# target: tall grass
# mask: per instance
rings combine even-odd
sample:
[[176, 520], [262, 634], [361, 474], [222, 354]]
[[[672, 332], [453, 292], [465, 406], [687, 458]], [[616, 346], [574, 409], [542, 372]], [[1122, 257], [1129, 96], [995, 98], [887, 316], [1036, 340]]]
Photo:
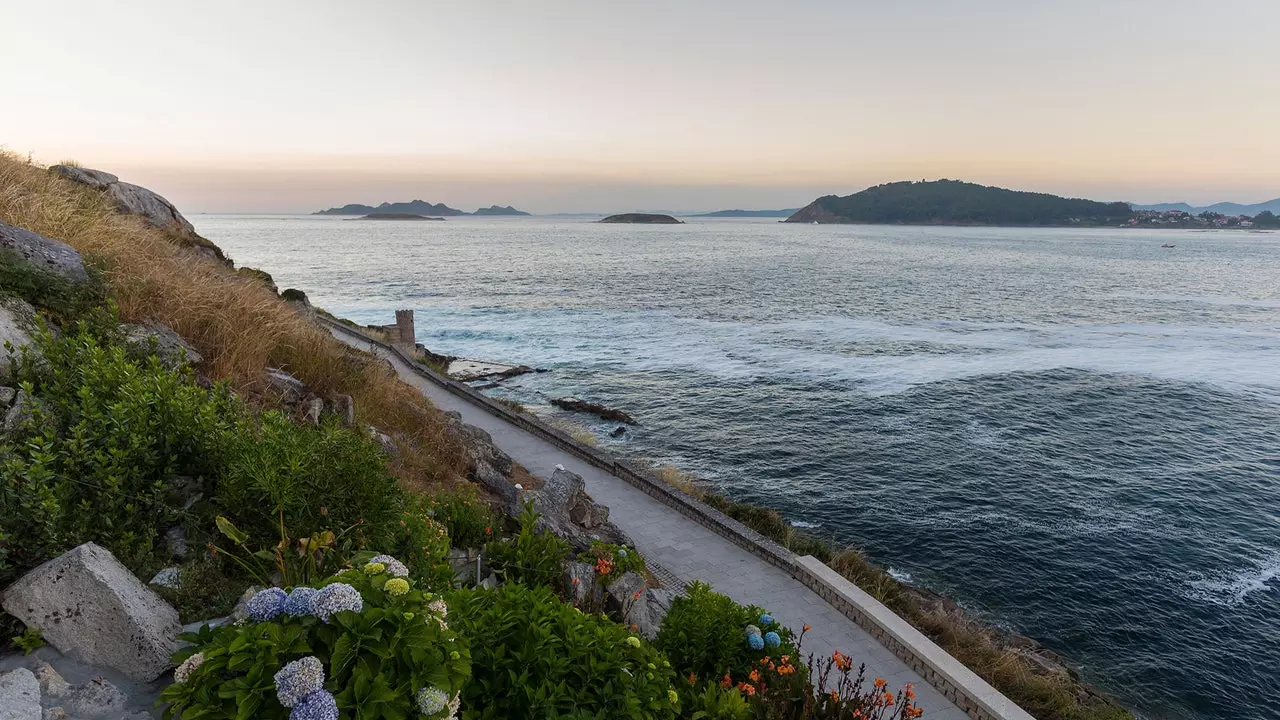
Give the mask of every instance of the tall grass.
[[238, 275], [232, 269], [178, 245], [166, 231], [149, 227], [140, 218], [118, 214], [113, 203], [98, 192], [65, 179], [18, 156], [0, 152], [0, 220], [67, 243], [101, 268], [106, 285], [124, 320], [135, 322], [150, 319], [166, 324], [195, 346], [205, 359], [200, 371], [212, 378], [229, 381], [238, 392], [253, 398], [264, 389], [263, 370], [269, 366], [285, 368], [320, 395], [349, 394], [355, 400], [358, 422], [375, 426], [397, 438], [403, 451], [391, 461], [392, 471], [408, 486], [423, 489], [451, 484], [465, 473], [466, 459], [449, 434], [441, 414], [414, 389], [398, 381], [390, 367], [350, 350], [281, 301], [261, 283]]

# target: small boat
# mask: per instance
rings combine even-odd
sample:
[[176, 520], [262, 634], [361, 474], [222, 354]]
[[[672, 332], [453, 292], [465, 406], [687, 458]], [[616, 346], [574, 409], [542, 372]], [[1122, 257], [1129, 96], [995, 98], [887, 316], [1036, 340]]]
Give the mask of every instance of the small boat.
[[1167, 243], [1160, 245], [1161, 248], [1172, 248], [1176, 247], [1176, 245]]

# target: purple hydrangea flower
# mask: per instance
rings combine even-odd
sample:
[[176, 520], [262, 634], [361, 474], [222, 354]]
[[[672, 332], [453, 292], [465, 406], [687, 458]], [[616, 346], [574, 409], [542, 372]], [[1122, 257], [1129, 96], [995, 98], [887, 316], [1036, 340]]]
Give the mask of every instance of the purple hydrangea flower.
[[333, 583], [320, 589], [312, 599], [312, 611], [314, 616], [327, 623], [332, 615], [345, 611], [360, 612], [363, 607], [363, 600], [358, 591], [350, 585], [343, 583]]
[[757, 650], [763, 650], [765, 644], [763, 638], [759, 635], [751, 635], [747, 638], [750, 649]]
[[378, 563], [384, 565], [387, 573], [392, 576], [401, 578], [409, 576], [409, 570], [405, 565], [391, 556], [387, 555], [378, 555], [370, 559], [370, 563]]
[[274, 675], [274, 679], [277, 691], [277, 698], [284, 707], [292, 708], [308, 696], [322, 690], [325, 679], [323, 664], [313, 655], [289, 663]]
[[763, 637], [765, 644], [770, 647], [778, 647], [781, 643], [781, 639], [778, 633], [772, 631], [765, 634]]
[[283, 609], [284, 613], [292, 617], [298, 617], [312, 615], [312, 603], [314, 598], [318, 591], [313, 588], [303, 586], [295, 588], [289, 595]]
[[281, 588], [271, 587], [257, 593], [247, 602], [245, 611], [248, 618], [256, 622], [265, 622], [273, 619], [284, 611], [287, 595]]
[[339, 716], [338, 709], [334, 696], [325, 690], [318, 690], [306, 696], [294, 706], [289, 716], [290, 720], [337, 720]]

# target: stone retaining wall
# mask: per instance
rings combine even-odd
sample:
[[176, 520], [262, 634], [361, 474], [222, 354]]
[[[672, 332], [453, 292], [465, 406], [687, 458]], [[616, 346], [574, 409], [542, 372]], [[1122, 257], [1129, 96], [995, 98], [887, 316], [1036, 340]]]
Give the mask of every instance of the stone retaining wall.
[[516, 411], [468, 386], [432, 370], [398, 348], [368, 336], [355, 329], [320, 316], [315, 319], [332, 328], [396, 355], [420, 376], [520, 428], [621, 479], [796, 578], [885, 646], [975, 720], [1031, 720], [1035, 719], [881, 603], [812, 556], [799, 557], [773, 541], [649, 473], [620, 461], [610, 454], [587, 445], [529, 415]]

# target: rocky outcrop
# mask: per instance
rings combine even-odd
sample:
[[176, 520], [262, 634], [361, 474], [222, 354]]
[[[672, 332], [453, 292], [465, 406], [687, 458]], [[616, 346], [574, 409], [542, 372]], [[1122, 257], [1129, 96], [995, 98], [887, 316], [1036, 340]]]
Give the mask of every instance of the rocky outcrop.
[[576, 550], [583, 551], [589, 549], [593, 539], [620, 545], [633, 546], [630, 538], [612, 523], [608, 521], [609, 511], [607, 507], [595, 503], [585, 490], [585, 482], [581, 476], [559, 468], [538, 488], [527, 493], [532, 500], [535, 511], [539, 514], [538, 523], [539, 528], [549, 531], [569, 541]]
[[183, 365], [196, 366], [203, 362], [203, 356], [183, 338], [166, 325], [152, 321], [147, 321], [142, 324], [121, 324], [120, 328], [123, 332], [126, 345], [137, 352], [149, 354], [152, 350], [153, 341], [155, 353], [166, 367], [176, 369]]
[[67, 244], [0, 221], [0, 249], [6, 249], [19, 255], [28, 263], [40, 269], [54, 274], [75, 283], [83, 283], [88, 281], [88, 276], [79, 253]]
[[31, 344], [36, 326], [35, 310], [30, 304], [18, 299], [0, 297], [0, 382], [7, 382], [13, 379], [11, 359], [19, 357], [21, 349]]
[[550, 399], [552, 405], [568, 411], [590, 413], [596, 415], [602, 419], [629, 424], [636, 424], [634, 419], [625, 412], [598, 404], [570, 397]]
[[120, 181], [118, 177], [106, 172], [67, 165], [55, 165], [49, 169], [65, 178], [102, 192], [114, 201], [120, 213], [139, 216], [153, 227], [166, 230], [184, 244], [202, 254], [227, 264], [232, 264], [219, 247], [196, 233], [194, 226], [166, 199], [147, 188]]
[[309, 394], [308, 388], [300, 379], [281, 369], [268, 367], [265, 371], [264, 376], [267, 392], [275, 397], [282, 405], [296, 405], [302, 402]]
[[495, 445], [489, 433], [480, 428], [462, 421], [460, 413], [450, 410], [445, 415], [448, 426], [471, 462], [469, 478], [482, 486], [488, 491], [499, 498], [509, 513], [519, 514], [519, 493], [511, 479], [515, 466], [513, 459]]
[[7, 432], [16, 430], [32, 419], [36, 410], [38, 401], [23, 390], [17, 390], [14, 394], [13, 400], [3, 412], [3, 422], [2, 429]]
[[93, 543], [86, 543], [30, 571], [0, 595], [0, 603], [6, 611], [28, 626], [42, 629], [44, 639], [62, 653], [82, 662], [112, 668], [137, 681], [152, 681], [171, 667], [170, 656], [178, 648], [177, 637], [181, 630], [177, 611], [144, 585], [107, 550]]
[[274, 293], [278, 294], [278, 288], [272, 276], [265, 271], [256, 268], [248, 267], [241, 267], [236, 270], [238, 275], [248, 280], [258, 282], [264, 285]]
[[605, 591], [605, 609], [625, 625], [632, 627], [636, 632], [651, 640], [655, 638], [674, 598], [669, 591], [658, 588], [648, 588], [642, 575], [629, 571], [609, 584]]
[[42, 716], [40, 685], [34, 674], [26, 668], [18, 668], [0, 676], [0, 720], [41, 720]]

